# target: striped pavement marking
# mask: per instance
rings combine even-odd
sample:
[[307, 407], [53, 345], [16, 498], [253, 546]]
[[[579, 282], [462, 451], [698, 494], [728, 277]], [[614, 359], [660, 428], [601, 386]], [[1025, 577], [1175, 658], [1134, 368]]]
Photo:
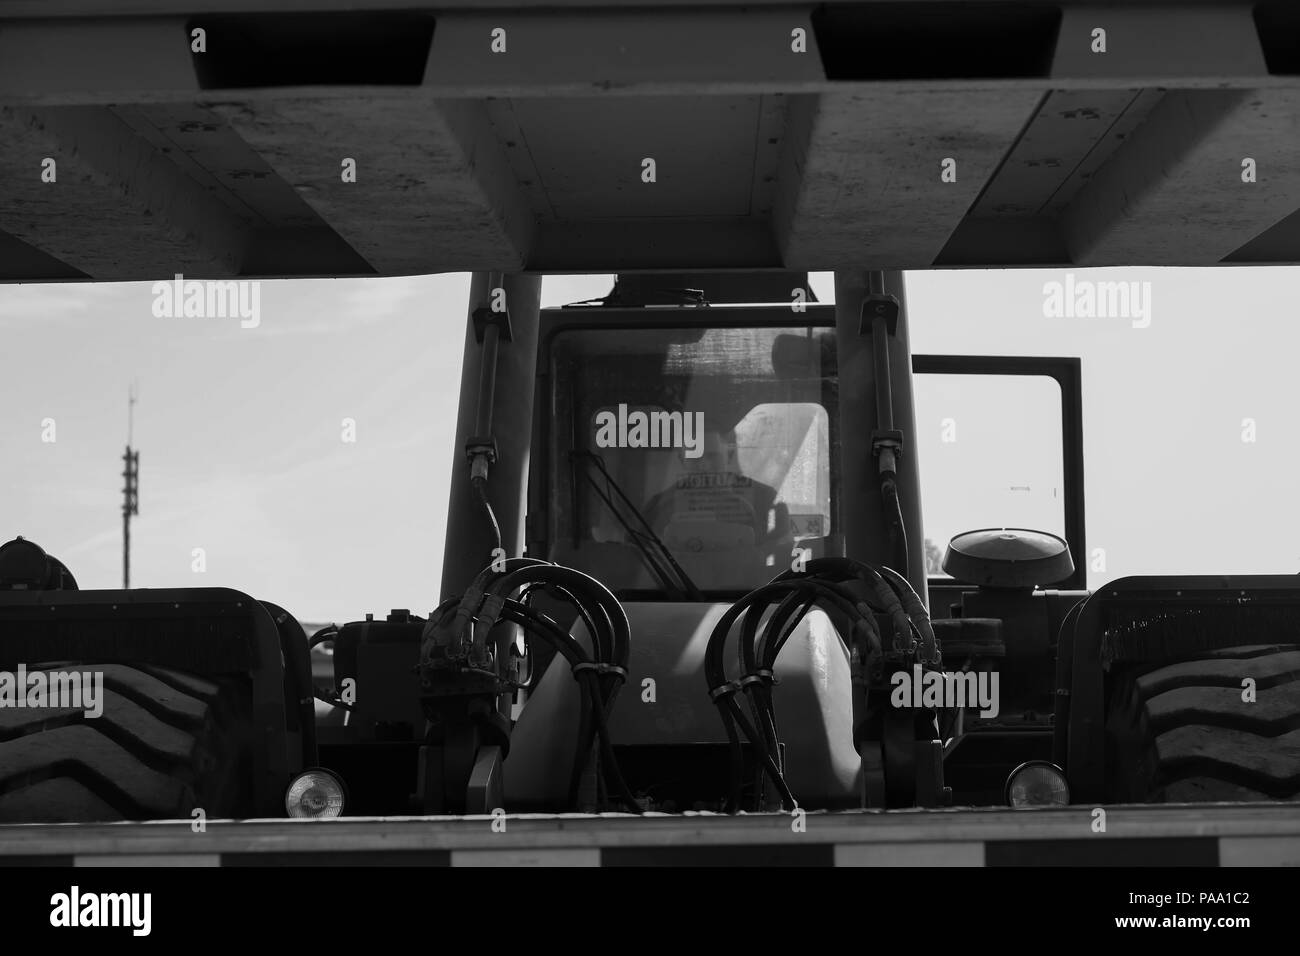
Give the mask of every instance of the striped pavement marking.
[[236, 852], [221, 854], [162, 853], [148, 854], [0, 854], [0, 866], [107, 867], [247, 867], [320, 866], [515, 867], [710, 866], [963, 867], [1006, 866], [1189, 866], [1193, 867], [1300, 866], [1300, 839], [1174, 838], [1143, 840], [1105, 840], [1099, 840], [920, 843], [770, 845], [642, 846], [434, 851], [402, 850]]
[[244, 867], [319, 866], [518, 867], [719, 866], [954, 867], [1019, 866], [1189, 866], [1193, 867], [1300, 866], [1300, 838], [1180, 838], [1108, 840], [1103, 836], [1098, 839], [938, 843], [758, 844], [688, 846], [641, 846], [430, 851], [394, 849], [385, 851], [290, 851], [213, 854], [159, 854], [0, 856], [0, 866], [205, 866]]
[[0, 826], [0, 866], [454, 866], [1127, 866], [1300, 866], [1300, 815], [1295, 804], [1107, 806], [1107, 832], [1093, 833], [1091, 808], [870, 811], [807, 814], [802, 829], [795, 829], [788, 814], [646, 814], [522, 814], [505, 816], [507, 832], [497, 832], [491, 816], [454, 817], [348, 818], [324, 821], [209, 821], [206, 833], [193, 834], [189, 821], [116, 824]]

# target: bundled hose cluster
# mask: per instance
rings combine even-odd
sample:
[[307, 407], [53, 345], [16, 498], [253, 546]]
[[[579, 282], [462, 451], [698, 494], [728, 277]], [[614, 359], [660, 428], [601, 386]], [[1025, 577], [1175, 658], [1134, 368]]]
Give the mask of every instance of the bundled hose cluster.
[[[786, 811], [798, 805], [786, 782], [773, 702], [774, 668], [778, 655], [807, 613], [815, 606], [823, 607], [836, 621], [848, 623], [848, 648], [863, 706], [871, 663], [882, 659], [894, 670], [918, 661], [927, 668], [940, 666], [940, 651], [923, 602], [904, 577], [886, 567], [877, 568], [848, 558], [825, 558], [808, 561], [801, 570], [785, 572], [739, 600], [716, 624], [706, 649], [705, 673], [710, 695], [720, 713], [730, 745], [732, 765], [728, 810], [740, 810], [744, 772], [744, 757], [740, 734], [744, 734], [762, 763], [757, 796], [761, 799], [763, 774], [777, 790]], [[728, 680], [725, 670], [726, 643], [734, 627], [743, 616], [738, 651], [740, 675]], [[891, 646], [884, 649], [876, 614], [887, 616], [893, 631]], [[748, 717], [736, 698], [745, 695], [751, 712]]]
[[[520, 626], [528, 637], [548, 643], [568, 662], [582, 692], [582, 708], [570, 793], [570, 805], [576, 805], [582, 778], [598, 741], [601, 776], [606, 792], [637, 813], [640, 809], [619, 770], [608, 731], [608, 718], [620, 687], [626, 681], [630, 642], [628, 618], [615, 596], [594, 578], [576, 570], [532, 558], [513, 558], [499, 562], [481, 572], [462, 597], [444, 602], [433, 614], [423, 634], [419, 671], [425, 710], [431, 715], [448, 705], [448, 699], [472, 698], [468, 712], [508, 745], [509, 721], [501, 717], [501, 705], [520, 684], [509, 661], [510, 629], [493, 632], [502, 621]], [[573, 606], [584, 622], [592, 644], [592, 654], [553, 619], [529, 604], [529, 595], [539, 589]], [[496, 706], [484, 706], [490, 698]]]

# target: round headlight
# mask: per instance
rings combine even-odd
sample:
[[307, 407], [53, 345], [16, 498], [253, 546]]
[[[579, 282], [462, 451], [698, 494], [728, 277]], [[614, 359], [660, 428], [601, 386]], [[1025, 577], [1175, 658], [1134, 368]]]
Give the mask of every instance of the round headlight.
[[285, 797], [286, 810], [291, 818], [329, 818], [341, 816], [346, 803], [346, 789], [341, 778], [332, 772], [321, 768], [313, 768], [298, 774], [290, 784]]
[[1067, 806], [1070, 801], [1069, 788], [1063, 770], [1048, 761], [1035, 760], [1023, 763], [1014, 769], [1009, 776], [1005, 788], [1005, 800], [1010, 807], [1050, 806]]

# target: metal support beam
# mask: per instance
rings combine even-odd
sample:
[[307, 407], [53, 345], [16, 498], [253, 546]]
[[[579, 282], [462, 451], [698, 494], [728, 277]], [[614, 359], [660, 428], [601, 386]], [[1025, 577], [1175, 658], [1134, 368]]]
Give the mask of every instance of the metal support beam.
[[[589, 9], [577, 13], [533, 12], [454, 13], [439, 17], [424, 83], [440, 95], [485, 97], [586, 96], [596, 92], [669, 94], [682, 92], [714, 94], [799, 89], [825, 80], [807, 9], [756, 10], [750, 9], [717, 10], [701, 5], [690, 9], [658, 11]], [[804, 49], [795, 52], [794, 30], [804, 31]], [[492, 42], [493, 30], [503, 31], [495, 48]]]
[[464, 450], [471, 438], [495, 438], [496, 460], [489, 472], [488, 491], [508, 558], [523, 553], [525, 502], [531, 437], [540, 304], [541, 276], [532, 274], [506, 275], [501, 283], [510, 319], [510, 339], [498, 342], [491, 436], [476, 435], [484, 349], [476, 339], [473, 314], [476, 309], [490, 305], [492, 295], [488, 272], [477, 272], [472, 280], [459, 404], [441, 588], [442, 599], [461, 594], [490, 559], [492, 532], [470, 481], [470, 465]]
[[36, 112], [0, 107], [0, 183], [3, 189], [0, 229], [30, 246], [91, 277], [156, 281], [180, 273], [196, 277], [237, 275], [251, 232], [241, 220], [107, 107], [59, 107]]
[[[87, 0], [6, 0], [0, 13], [0, 281], [159, 279], [180, 272], [197, 277], [408, 275], [475, 269], [530, 272], [855, 269], [863, 260], [889, 270], [957, 266], [1196, 264], [1299, 261], [1300, 161], [1288, 145], [1300, 139], [1300, 16], [1282, 0], [1004, 3], [621, 0], [485, 0], [447, 9], [416, 0], [269, 0], [255, 11], [235, 0], [194, 7], [150, 0], [102, 11]], [[58, 187], [38, 178], [43, 157], [60, 161]], [[1256, 160], [1257, 182], [1241, 182], [1242, 160]], [[206, 24], [206, 49], [195, 49], [190, 32]]]
[[[1300, 141], [1300, 91], [1281, 90], [1169, 92], [1076, 197], [1063, 218], [1065, 238], [1076, 264], [1092, 266], [1154, 264], [1186, 266], [1217, 264], [1300, 207], [1300, 156], [1291, 144]], [[1243, 182], [1244, 161], [1255, 162], [1255, 182]]]
[[[400, 93], [375, 93], [343, 99], [292, 97], [268, 103], [251, 99], [212, 106], [271, 165], [341, 237], [381, 274], [421, 274], [464, 269], [519, 270], [532, 236], [533, 216], [490, 128], [482, 104], [450, 101], [435, 109], [430, 102]], [[355, 161], [355, 181], [344, 180], [344, 163], [348, 159]]]
[[[793, 269], [849, 268], [864, 259], [891, 268], [914, 268], [932, 265], [1032, 115], [1043, 94], [1033, 90], [911, 92], [883, 90], [796, 98], [791, 104], [774, 217], [784, 266]], [[951, 161], [952, 181], [944, 179], [945, 161]]]
[[[872, 436], [877, 420], [875, 357], [870, 331], [861, 333], [861, 304], [870, 291], [870, 273], [836, 272], [835, 287], [842, 469], [841, 518], [847, 556], [873, 564], [892, 564], [876, 464], [872, 452]], [[889, 338], [893, 427], [903, 433], [903, 446], [897, 462], [898, 485], [908, 539], [909, 581], [923, 600], [927, 599], [918, 457], [905, 291], [902, 272], [876, 273], [878, 289], [898, 298], [900, 306], [896, 330]]]
[[[1181, 4], [1176, 10], [1162, 9], [1147, 2], [1128, 5], [1086, 2], [1065, 7], [1059, 27], [1052, 70], [1053, 79], [1118, 80], [1129, 81], [1140, 78], [1149, 86], [1176, 85], [1179, 79], [1194, 78], [1261, 76], [1267, 72], [1256, 26], [1252, 18], [1252, 4], [1206, 3], [1202, 5]], [[1104, 39], [1105, 51], [1099, 50], [1099, 41]]]
[[[158, 98], [188, 99], [200, 90], [191, 61], [190, 40], [184, 16], [145, 18], [12, 21], [0, 21], [0, 101], [38, 100], [45, 103], [136, 102]], [[14, 12], [7, 3], [0, 12], [7, 18]]]

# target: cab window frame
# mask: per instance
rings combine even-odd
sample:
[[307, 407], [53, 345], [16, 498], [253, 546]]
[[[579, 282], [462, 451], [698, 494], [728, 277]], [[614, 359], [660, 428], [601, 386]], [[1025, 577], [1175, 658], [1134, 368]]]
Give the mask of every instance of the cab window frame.
[[[594, 306], [570, 306], [541, 309], [534, 402], [533, 448], [542, 451], [529, 465], [525, 550], [529, 556], [546, 558], [555, 544], [552, 535], [552, 517], [550, 513], [553, 433], [559, 423], [552, 419], [552, 360], [556, 338], [563, 334], [582, 331], [637, 330], [693, 330], [762, 328], [795, 329], [835, 333], [835, 306], [809, 302], [799, 314], [788, 305], [692, 306], [629, 308]], [[830, 525], [833, 530], [841, 526], [840, 501], [842, 493], [839, 473], [838, 444], [834, 439], [839, 427], [838, 407], [830, 409], [823, 407], [833, 436], [829, 445]], [[612, 589], [621, 600], [666, 600], [661, 590]], [[711, 600], [732, 601], [744, 595], [745, 589], [703, 589], [704, 596]]]
[[[1070, 578], [1052, 586], [1059, 590], [1086, 590], [1087, 585], [1081, 368], [1079, 357], [987, 356], [916, 354], [912, 358], [915, 391], [916, 378], [928, 374], [988, 376], [1032, 376], [1053, 378], [1060, 387], [1063, 470], [1064, 533], [1075, 568]], [[932, 592], [968, 590], [969, 586], [947, 577], [928, 576], [927, 583]], [[922, 514], [924, 514], [925, 478], [924, 472], [921, 477]], [[945, 548], [948, 542], [935, 542]]]

